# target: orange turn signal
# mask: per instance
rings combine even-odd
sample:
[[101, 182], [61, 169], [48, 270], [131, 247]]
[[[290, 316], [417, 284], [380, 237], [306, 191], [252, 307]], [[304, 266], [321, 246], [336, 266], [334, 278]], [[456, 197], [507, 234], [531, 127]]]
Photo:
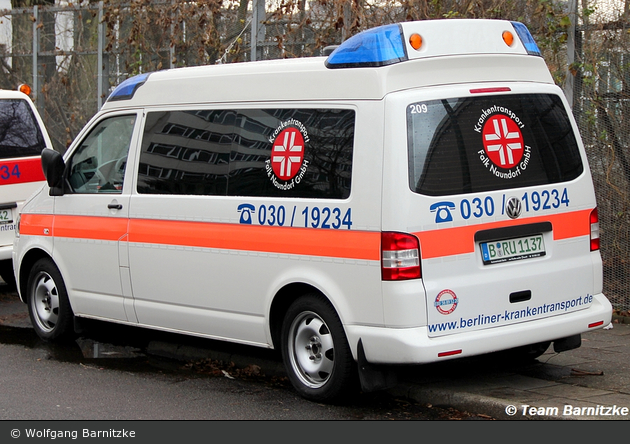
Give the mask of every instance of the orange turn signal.
[[18, 91], [19, 91], [29, 96], [30, 96], [31, 92], [31, 89], [29, 85], [25, 84], [22, 84], [18, 86]]
[[412, 47], [418, 51], [421, 47], [423, 42], [422, 38], [419, 34], [415, 33], [409, 37], [409, 42]]
[[502, 37], [504, 41], [508, 46], [512, 46], [513, 42], [514, 42], [514, 38], [513, 34], [509, 31], [505, 31], [502, 33]]

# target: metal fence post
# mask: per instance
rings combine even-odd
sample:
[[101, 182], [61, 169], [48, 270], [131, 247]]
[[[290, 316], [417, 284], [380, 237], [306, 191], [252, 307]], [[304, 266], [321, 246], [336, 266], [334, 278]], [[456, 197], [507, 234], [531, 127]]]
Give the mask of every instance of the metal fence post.
[[106, 71], [104, 52], [105, 42], [105, 27], [103, 13], [103, 1], [100, 1], [98, 5], [98, 25], [97, 48], [97, 64], [98, 62], [97, 71], [97, 105], [99, 110], [102, 106], [105, 98], [105, 93], [108, 88], [108, 70]]
[[567, 34], [567, 70], [563, 87], [564, 93], [571, 108], [573, 108], [575, 91], [574, 90], [575, 85], [574, 76], [571, 71], [574, 67], [573, 65], [576, 59], [576, 39], [577, 22], [578, 18], [577, 13], [577, 0], [570, 0], [568, 7], [568, 14], [571, 24], [569, 27]]
[[263, 22], [265, 19], [265, 0], [253, 0], [252, 11], [251, 34], [251, 61], [259, 60], [263, 60], [263, 48], [258, 44], [264, 42], [266, 30]]
[[33, 8], [33, 16], [34, 18], [32, 28], [32, 58], [33, 62], [32, 71], [32, 88], [33, 100], [39, 111], [41, 112], [41, 108], [38, 102], [39, 97], [38, 66], [39, 39], [39, 35], [38, 22], [39, 20], [38, 7], [36, 4]]

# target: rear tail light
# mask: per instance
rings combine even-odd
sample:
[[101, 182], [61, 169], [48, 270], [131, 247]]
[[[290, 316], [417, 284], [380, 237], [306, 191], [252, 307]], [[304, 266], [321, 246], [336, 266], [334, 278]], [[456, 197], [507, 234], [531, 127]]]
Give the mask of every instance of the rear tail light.
[[417, 279], [421, 277], [419, 240], [414, 236], [406, 233], [390, 232], [382, 232], [381, 237], [382, 263], [382, 279], [386, 281]]
[[590, 251], [596, 251], [600, 249], [600, 242], [599, 225], [598, 212], [596, 207], [590, 214]]

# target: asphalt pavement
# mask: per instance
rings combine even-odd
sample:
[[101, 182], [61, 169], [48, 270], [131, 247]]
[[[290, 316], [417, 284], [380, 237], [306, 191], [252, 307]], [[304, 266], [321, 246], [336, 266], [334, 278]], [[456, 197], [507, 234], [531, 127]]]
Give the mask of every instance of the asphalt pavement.
[[[613, 316], [613, 323], [605, 328], [582, 334], [582, 347], [562, 353], [554, 353], [552, 347], [534, 362], [524, 365], [509, 364], [498, 355], [489, 355], [451, 360], [434, 364], [395, 368], [399, 383], [387, 391], [394, 396], [433, 406], [448, 407], [500, 420], [630, 420], [630, 317]], [[233, 363], [237, 367], [259, 366], [261, 372], [268, 375], [284, 375], [284, 370], [280, 361], [273, 354], [250, 347], [218, 344], [212, 341], [180, 342], [160, 339], [149, 343], [146, 353], [181, 360], [210, 359]], [[20, 302], [14, 293], [2, 293], [0, 297], [0, 325], [18, 328], [31, 328], [26, 305]]]

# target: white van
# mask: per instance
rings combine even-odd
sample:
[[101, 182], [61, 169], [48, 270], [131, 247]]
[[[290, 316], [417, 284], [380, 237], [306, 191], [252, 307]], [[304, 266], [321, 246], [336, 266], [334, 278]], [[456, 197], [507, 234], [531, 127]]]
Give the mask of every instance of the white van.
[[45, 178], [42, 169], [40, 157], [43, 149], [52, 149], [52, 144], [40, 115], [29, 97], [30, 89], [27, 85], [20, 85], [19, 90], [0, 90], [0, 276], [8, 285], [15, 285], [12, 261], [12, 252], [18, 215], [23, 202], [45, 184]]
[[525, 26], [517, 22], [462, 19], [412, 22], [383, 26], [357, 34], [325, 57], [184, 68], [143, 74], [124, 81], [80, 133], [64, 157], [48, 149], [41, 155], [48, 186], [23, 207], [14, 258], [21, 299], [28, 304], [34, 328], [43, 339], [61, 339], [73, 334], [74, 318], [91, 318], [281, 350], [289, 378], [302, 397], [321, 401], [335, 400], [359, 380], [366, 391], [392, 383], [386, 370], [393, 364], [419, 364], [510, 349], [531, 357], [541, 355], [553, 341], [556, 352], [580, 346], [580, 334], [609, 324], [612, 308], [602, 291], [602, 273], [595, 194], [583, 145], [569, 108]]

